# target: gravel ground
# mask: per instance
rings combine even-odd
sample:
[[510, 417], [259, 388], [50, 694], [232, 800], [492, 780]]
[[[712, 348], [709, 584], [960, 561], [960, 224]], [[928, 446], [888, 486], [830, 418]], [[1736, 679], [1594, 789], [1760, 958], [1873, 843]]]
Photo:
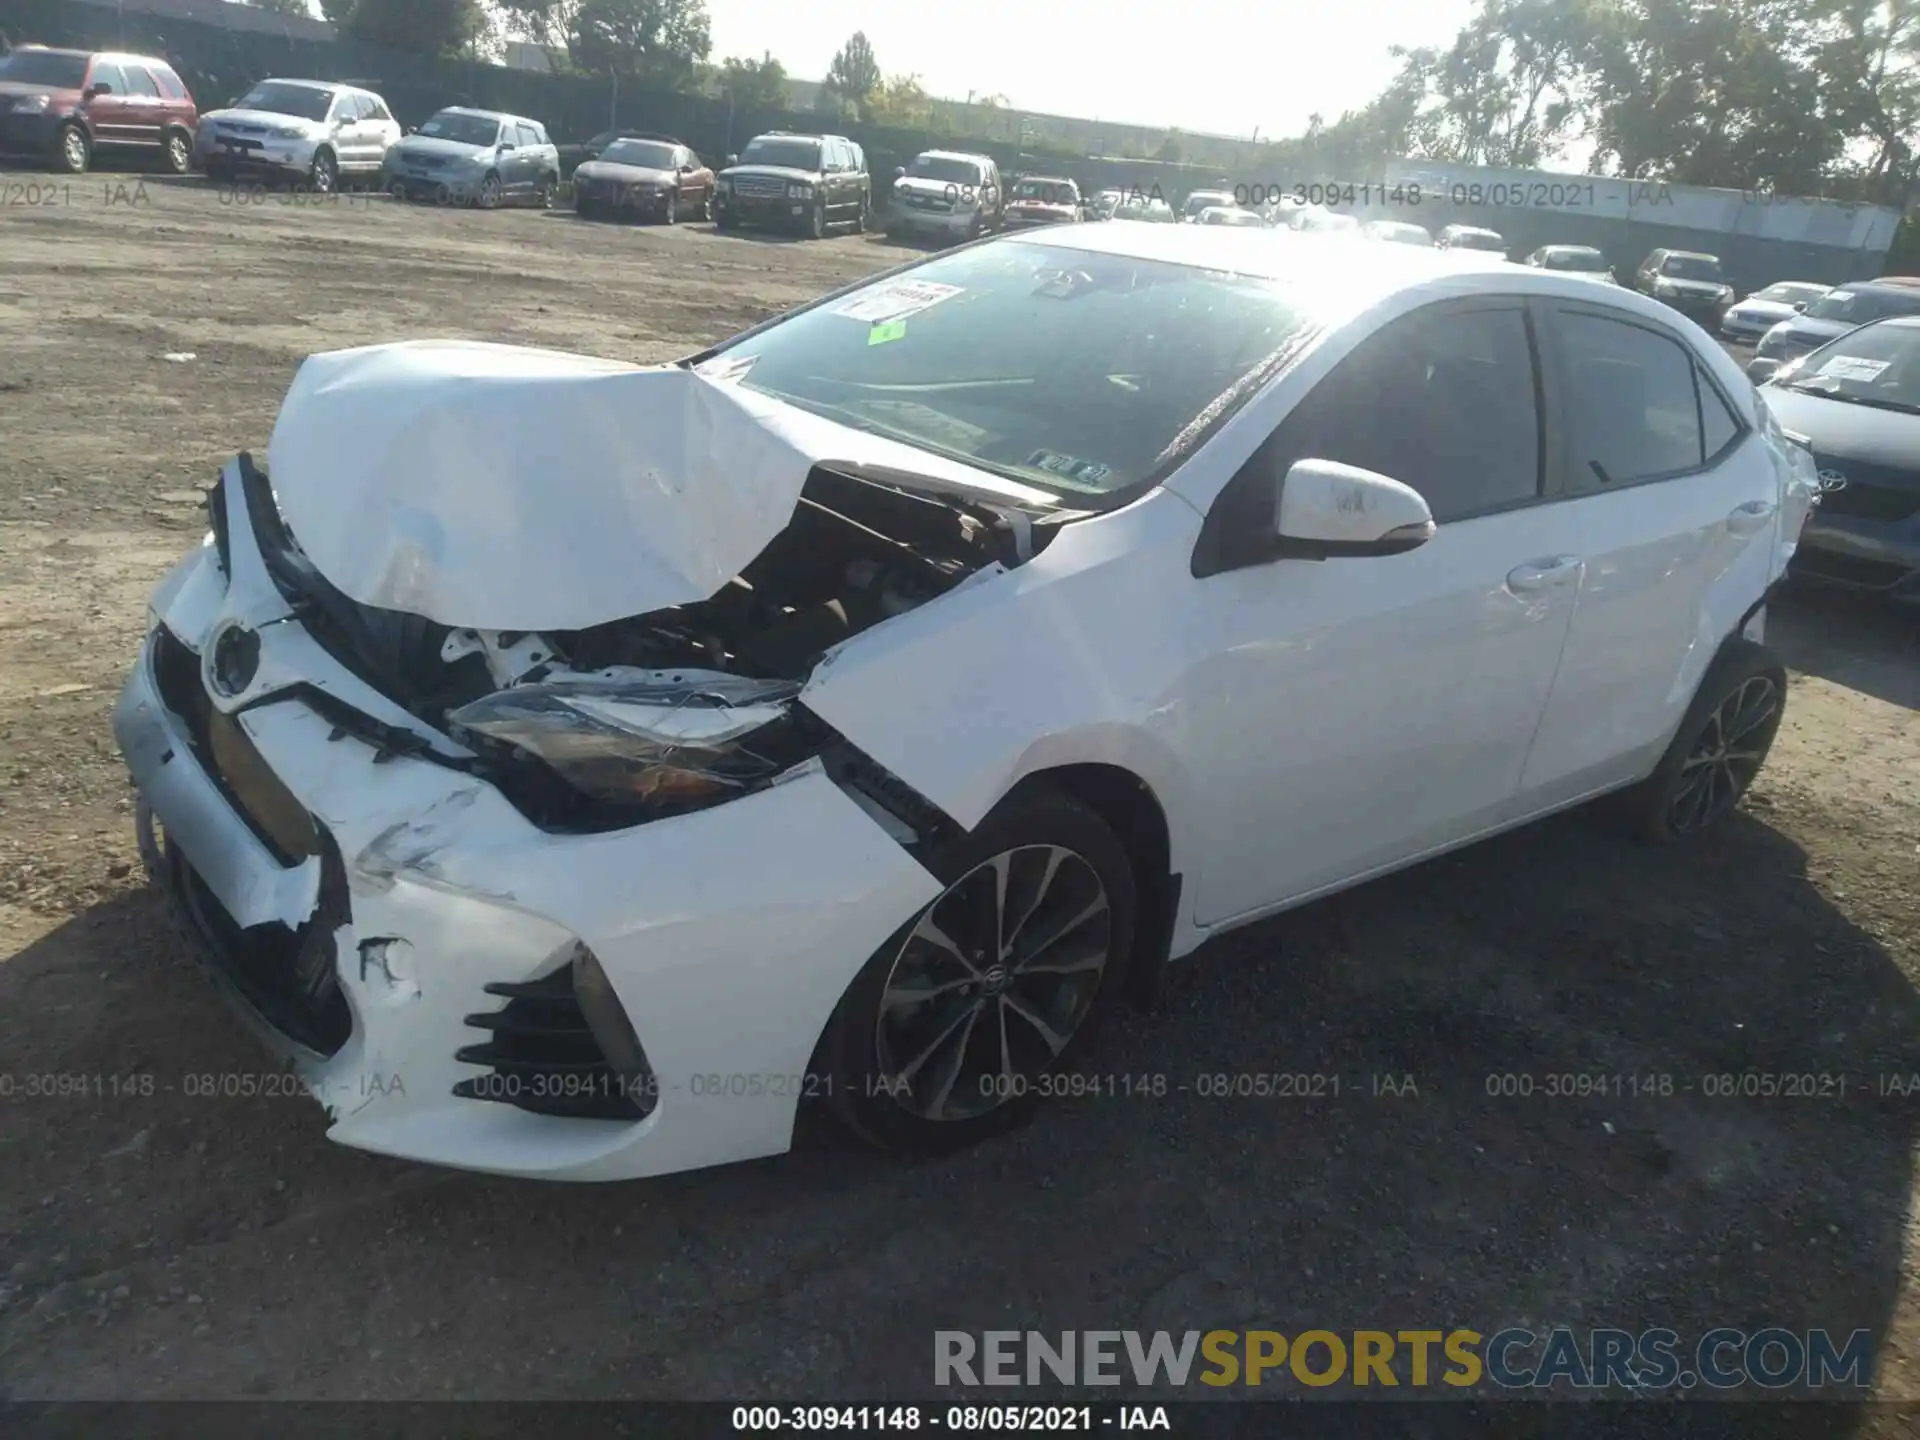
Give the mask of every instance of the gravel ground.
[[[147, 588], [204, 530], [199, 494], [234, 450], [263, 445], [296, 362], [313, 350], [433, 334], [517, 341], [642, 360], [672, 358], [906, 254], [858, 235], [810, 244], [582, 224], [565, 215], [448, 213], [373, 199], [235, 206], [195, 182], [0, 177], [0, 813], [0, 1398], [913, 1397], [929, 1393], [934, 1329], [1616, 1326], [1870, 1329], [1880, 1397], [1920, 1400], [1912, 1240], [1914, 1098], [1880, 1094], [1881, 1077], [1920, 1074], [1920, 633], [1911, 617], [1809, 596], [1782, 607], [1774, 631], [1797, 680], [1772, 764], [1745, 812], [1716, 837], [1661, 853], [1631, 846], [1574, 813], [1233, 935], [1174, 970], [1162, 1014], [1116, 1014], [1084, 1069], [1170, 1078], [1166, 1096], [1057, 1102], [1017, 1136], [917, 1165], [869, 1156], [809, 1117], [792, 1155], [724, 1170], [607, 1187], [551, 1187], [433, 1171], [332, 1147], [305, 1100], [191, 1098], [187, 1076], [262, 1070], [262, 1057], [161, 928], [159, 902], [138, 877], [127, 784], [106, 724], [113, 693], [140, 636]], [[1490, 1098], [1488, 1075], [1673, 1075], [1670, 1097]], [[1702, 1076], [1747, 1071], [1845, 1073], [1851, 1093], [1840, 1101], [1707, 1098]], [[1340, 1074], [1337, 1101], [1201, 1098], [1197, 1077], [1235, 1071]], [[39, 1075], [103, 1077], [85, 1096], [28, 1096]], [[1413, 1088], [1375, 1098], [1378, 1074]]]

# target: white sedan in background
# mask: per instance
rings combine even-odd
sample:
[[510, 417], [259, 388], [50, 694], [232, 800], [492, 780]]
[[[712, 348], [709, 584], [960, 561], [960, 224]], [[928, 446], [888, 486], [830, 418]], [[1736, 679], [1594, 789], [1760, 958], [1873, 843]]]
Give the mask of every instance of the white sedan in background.
[[658, 1174], [786, 1150], [800, 1100], [817, 1097], [874, 1144], [923, 1151], [980, 1139], [1022, 1119], [1107, 1005], [1151, 997], [1163, 964], [1245, 923], [1604, 794], [1649, 838], [1692, 833], [1728, 815], [1756, 775], [1780, 720], [1786, 675], [1762, 641], [1766, 595], [1786, 567], [1815, 491], [1811, 456], [1786, 440], [1733, 362], [1695, 325], [1647, 298], [1479, 255], [1204, 226], [1096, 225], [992, 239], [864, 281], [674, 365], [653, 366], [450, 340], [316, 354], [295, 376], [261, 466], [240, 456], [211, 495], [212, 534], [163, 581], [114, 728], [137, 784], [141, 849], [217, 979], [331, 1113], [334, 1140], [399, 1157], [515, 1175], [587, 1181]]

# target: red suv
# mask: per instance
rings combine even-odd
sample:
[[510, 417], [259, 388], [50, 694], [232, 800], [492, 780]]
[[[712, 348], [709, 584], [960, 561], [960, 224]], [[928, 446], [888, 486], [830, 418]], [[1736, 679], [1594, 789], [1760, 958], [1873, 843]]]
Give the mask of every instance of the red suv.
[[0, 155], [28, 156], [52, 162], [58, 170], [73, 174], [86, 172], [96, 151], [110, 150], [158, 156], [168, 172], [185, 175], [190, 169], [197, 118], [196, 104], [176, 72], [163, 61], [143, 56], [21, 46], [0, 57]]

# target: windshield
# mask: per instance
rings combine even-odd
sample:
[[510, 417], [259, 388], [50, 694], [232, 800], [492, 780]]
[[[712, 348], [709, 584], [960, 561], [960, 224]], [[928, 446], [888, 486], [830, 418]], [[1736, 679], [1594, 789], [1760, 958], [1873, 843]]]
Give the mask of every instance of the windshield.
[[85, 78], [87, 57], [83, 55], [15, 50], [0, 57], [0, 81], [65, 89], [80, 89]]
[[1377, 238], [1393, 242], [1420, 245], [1432, 245], [1432, 236], [1422, 227], [1411, 224], [1388, 222], [1383, 222], [1373, 231]]
[[978, 165], [973, 162], [955, 158], [923, 155], [918, 157], [907, 167], [906, 174], [908, 178], [922, 178], [955, 185], [976, 186], [982, 183]]
[[761, 165], [801, 170], [812, 173], [821, 169], [821, 147], [819, 142], [795, 138], [758, 137], [750, 142], [740, 158], [740, 163], [746, 165]]
[[1052, 205], [1075, 205], [1080, 200], [1075, 182], [1053, 179], [1029, 179], [1020, 182], [1013, 187], [1012, 199]]
[[1451, 247], [1500, 252], [1505, 251], [1505, 241], [1503, 237], [1493, 232], [1479, 231], [1462, 231], [1455, 233], [1450, 242]]
[[266, 82], [256, 86], [239, 100], [233, 108], [281, 114], [313, 121], [325, 119], [332, 105], [333, 92], [309, 87], [273, 82]]
[[1827, 287], [1809, 283], [1783, 282], [1766, 287], [1749, 299], [1787, 304], [1813, 303], [1827, 292]]
[[1214, 190], [1194, 192], [1188, 196], [1185, 205], [1186, 212], [1192, 214], [1209, 207], [1225, 207], [1235, 204], [1233, 197], [1225, 192]]
[[1847, 402], [1920, 413], [1920, 330], [1907, 325], [1876, 324], [1855, 330], [1812, 353], [1782, 384], [1785, 388]]
[[1202, 223], [1217, 225], [1249, 227], [1262, 227], [1265, 223], [1262, 217], [1255, 212], [1231, 207], [1211, 207], [1201, 212], [1200, 219]]
[[1168, 263], [1019, 240], [1005, 240], [952, 253], [779, 322], [761, 333], [728, 345], [708, 363], [716, 373], [741, 375], [738, 383], [840, 421], [1082, 502], [1155, 478], [1168, 448], [1204, 414], [1212, 424], [1237, 408], [1244, 394], [1217, 405], [1239, 381], [1310, 325], [1305, 302], [1275, 283]]
[[601, 154], [600, 159], [610, 163], [651, 169], [666, 170], [674, 169], [674, 147], [658, 142], [630, 139], [623, 139], [610, 144]]
[[1835, 321], [1855, 325], [1890, 316], [1920, 313], [1920, 292], [1910, 295], [1890, 291], [1841, 289], [1829, 292], [1809, 306], [1805, 314], [1810, 319]]
[[489, 117], [446, 111], [437, 113], [421, 126], [419, 133], [427, 137], [480, 147], [495, 145], [499, 131], [499, 121]]
[[1690, 255], [1670, 255], [1663, 262], [1660, 273], [1668, 277], [1696, 281], [1718, 283], [1721, 279], [1720, 263], [1713, 257]]
[[1608, 267], [1604, 254], [1595, 249], [1567, 247], [1546, 250], [1542, 258], [1542, 268], [1583, 273], [1597, 273], [1606, 271]]

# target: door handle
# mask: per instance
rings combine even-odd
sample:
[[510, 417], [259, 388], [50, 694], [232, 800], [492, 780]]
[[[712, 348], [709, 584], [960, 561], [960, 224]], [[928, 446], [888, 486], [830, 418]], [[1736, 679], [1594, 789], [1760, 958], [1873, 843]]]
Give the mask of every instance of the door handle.
[[1583, 563], [1578, 556], [1562, 555], [1542, 559], [1518, 566], [1507, 574], [1507, 587], [1517, 593], [1534, 593], [1563, 585], [1578, 575]]
[[1737, 535], [1749, 535], [1763, 527], [1774, 515], [1778, 507], [1777, 502], [1765, 500], [1756, 500], [1744, 503], [1730, 512], [1727, 522], [1729, 529]]

